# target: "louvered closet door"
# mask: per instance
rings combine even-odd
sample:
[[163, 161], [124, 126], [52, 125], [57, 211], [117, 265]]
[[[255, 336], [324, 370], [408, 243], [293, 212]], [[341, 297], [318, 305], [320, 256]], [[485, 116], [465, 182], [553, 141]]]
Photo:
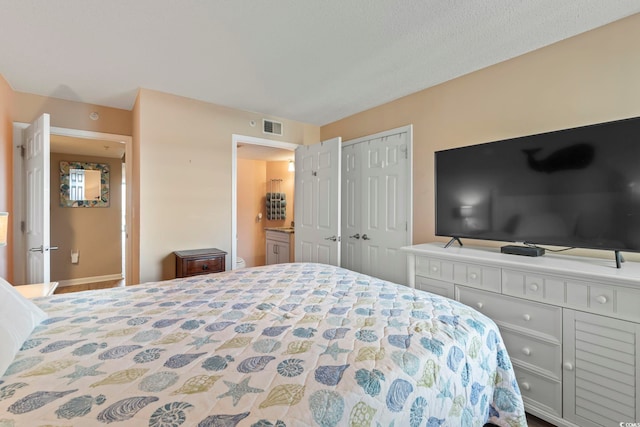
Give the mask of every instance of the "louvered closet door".
[[640, 390], [640, 368], [637, 363], [640, 350], [640, 326], [632, 323], [586, 313], [565, 309], [563, 313], [564, 342], [563, 387], [563, 403], [564, 417], [581, 426], [588, 427], [618, 425], [622, 422], [638, 422], [640, 418], [640, 404], [634, 390]]

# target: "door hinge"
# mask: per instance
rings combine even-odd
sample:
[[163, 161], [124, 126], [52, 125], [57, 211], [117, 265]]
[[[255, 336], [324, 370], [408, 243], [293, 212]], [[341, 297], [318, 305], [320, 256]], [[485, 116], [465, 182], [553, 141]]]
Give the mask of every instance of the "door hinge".
[[20, 224], [20, 230], [23, 234], [25, 232], [26, 226], [25, 221], [21, 221]]
[[18, 147], [20, 150], [20, 155], [23, 159], [25, 156], [25, 146], [23, 145], [19, 145]]

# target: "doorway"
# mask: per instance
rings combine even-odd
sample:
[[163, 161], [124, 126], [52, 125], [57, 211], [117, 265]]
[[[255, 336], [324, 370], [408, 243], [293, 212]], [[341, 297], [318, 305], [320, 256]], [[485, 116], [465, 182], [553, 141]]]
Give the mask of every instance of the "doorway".
[[[132, 194], [131, 190], [132, 168], [131, 160], [132, 146], [132, 138], [127, 136], [65, 128], [51, 127], [50, 132], [54, 147], [47, 156], [53, 159], [52, 177], [59, 171], [57, 164], [60, 156], [84, 155], [99, 158], [114, 158], [112, 170], [115, 176], [123, 178], [109, 183], [115, 194], [120, 195], [115, 205], [123, 207], [115, 213], [118, 236], [109, 244], [111, 249], [121, 254], [115, 262], [118, 266], [113, 270], [120, 272], [84, 277], [76, 277], [60, 281], [60, 287], [113, 280], [126, 279], [126, 284], [132, 284], [132, 253], [128, 227], [132, 217]], [[14, 173], [14, 208], [13, 231], [15, 236], [14, 243], [14, 280], [16, 284], [26, 284], [27, 279], [26, 268], [26, 253], [27, 249], [22, 230], [25, 213], [25, 182], [23, 161], [20, 148], [23, 144], [23, 131], [30, 125], [25, 123], [14, 123]], [[89, 261], [100, 262], [87, 256], [89, 252], [70, 247], [63, 247], [61, 252], [54, 254], [64, 259], [64, 264], [73, 265], [72, 252], [80, 253], [76, 261], [82, 263], [83, 268]], [[60, 192], [59, 183], [56, 187], [51, 179], [48, 186], [52, 193], [52, 204]], [[94, 247], [104, 242], [95, 241], [90, 243]], [[66, 154], [51, 156], [54, 151]], [[51, 225], [58, 227], [57, 223]]]
[[[231, 269], [235, 269], [237, 265], [238, 255], [238, 219], [240, 214], [238, 196], [238, 159], [243, 157], [264, 160], [271, 159], [280, 161], [284, 158], [294, 160], [294, 150], [300, 145], [291, 143], [247, 136], [232, 134], [232, 231], [232, 244], [230, 261]], [[258, 228], [266, 221], [266, 215], [260, 216], [258, 209], [253, 209], [256, 211], [242, 212], [244, 216], [248, 215]], [[247, 157], [246, 151], [250, 151], [254, 153]], [[286, 208], [293, 212], [293, 206]], [[282, 153], [291, 153], [283, 157]], [[264, 193], [268, 192], [268, 183]], [[275, 157], [274, 153], [281, 153]]]

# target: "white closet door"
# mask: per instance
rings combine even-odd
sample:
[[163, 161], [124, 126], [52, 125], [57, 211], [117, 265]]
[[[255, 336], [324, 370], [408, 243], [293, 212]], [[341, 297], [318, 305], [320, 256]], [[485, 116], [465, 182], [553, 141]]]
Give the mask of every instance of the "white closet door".
[[295, 194], [295, 262], [315, 262], [336, 265], [340, 265], [341, 201], [341, 186], [340, 182], [341, 168], [341, 138], [339, 137], [312, 145], [302, 146], [296, 149]]
[[343, 147], [342, 156], [342, 260], [342, 266], [354, 271], [362, 272], [362, 246], [360, 238], [360, 233], [362, 205], [362, 189], [361, 191], [362, 179], [361, 160], [362, 156], [360, 144], [353, 144]]
[[365, 273], [399, 283], [407, 283], [406, 255], [398, 250], [408, 244], [407, 186], [408, 172], [408, 142], [406, 133], [394, 135], [375, 139], [362, 144], [363, 153], [362, 166], [364, 177], [363, 182], [364, 188], [362, 205], [363, 209], [361, 233], [362, 249], [362, 266]]
[[343, 147], [342, 162], [342, 216], [343, 230], [342, 259], [344, 267], [373, 276], [403, 284], [407, 283], [406, 255], [399, 251], [400, 247], [411, 244], [409, 225], [410, 187], [409, 132], [400, 132], [391, 135], [362, 140]]

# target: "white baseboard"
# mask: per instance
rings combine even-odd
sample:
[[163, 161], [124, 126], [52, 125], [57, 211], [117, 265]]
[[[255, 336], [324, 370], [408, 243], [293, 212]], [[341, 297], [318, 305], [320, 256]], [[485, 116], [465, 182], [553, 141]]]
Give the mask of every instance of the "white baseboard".
[[63, 287], [93, 283], [115, 280], [123, 280], [122, 274], [113, 274], [109, 275], [97, 276], [80, 278], [65, 280], [58, 280], [58, 287]]

